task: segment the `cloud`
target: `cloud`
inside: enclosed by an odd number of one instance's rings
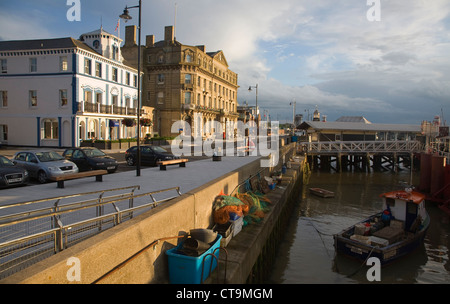
[[[0,33],[0,40],[10,40],[33,39],[37,39],[40,37],[51,37],[51,31],[46,28],[38,18],[34,18],[20,16],[8,13],[8,12],[0,9],[0,28],[2,29]],[[39,15],[38,13],[35,14]]]
[[[271,110],[272,117],[292,117],[292,107],[288,104],[296,99],[298,109],[314,108],[317,104],[322,113],[327,112],[330,119],[352,113],[365,116],[370,114],[374,122],[384,121],[418,123],[422,120],[430,119],[443,108],[448,108],[450,75],[450,2],[446,0],[421,1],[399,0],[381,0],[381,22],[369,22],[365,16],[369,7],[364,0],[359,1],[267,0],[194,0],[157,0],[150,2],[143,1],[143,36],[154,34],[157,40],[163,40],[164,26],[175,24],[175,2],[176,6],[176,39],[182,43],[189,45],[205,45],[207,51],[223,50],[231,69],[239,74],[238,101],[252,103],[255,99],[254,92],[247,92],[248,85],[259,85],[258,105]],[[102,17],[104,28],[112,32],[125,3],[121,0],[82,1],[82,23],[70,24],[64,19],[67,7],[62,0],[57,9],[50,6],[53,0],[40,1],[18,0],[0,12],[0,28],[6,29],[0,35],[4,39],[17,39],[71,36],[76,37],[82,33],[98,28]],[[132,14],[137,17],[135,9]]]

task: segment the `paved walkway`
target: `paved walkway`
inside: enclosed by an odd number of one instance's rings
[[[176,165],[168,166],[166,171],[162,171],[157,167],[147,167],[141,168],[141,176],[136,176],[136,171],[134,170],[105,175],[102,182],[96,182],[94,177],[89,177],[73,180],[65,181],[65,188],[57,188],[56,182],[50,182],[45,184],[31,185],[0,190],[0,206],[33,200],[80,193],[138,185],[140,186],[140,190],[135,192],[137,194],[160,190],[178,186],[183,194],[208,182],[241,167],[259,158],[247,156],[243,157],[234,156],[236,157],[222,157],[222,161],[212,161],[212,158],[188,162],[185,168]],[[10,214],[13,210],[9,208],[0,211],[0,215]],[[17,212],[26,210],[30,210],[28,206],[13,211]],[[166,197],[174,196],[174,193],[170,193]]]

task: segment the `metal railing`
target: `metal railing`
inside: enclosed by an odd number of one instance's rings
[[[97,191],[14,204],[0,206],[0,209],[32,207],[38,204],[52,204],[47,206],[0,216],[0,280],[33,264],[103,231],[113,227],[129,219],[143,211],[153,208],[164,202],[168,201],[181,195],[179,187],[174,187],[166,189],[139,194],[134,193],[140,186],[132,186],[121,188]],[[93,198],[88,198],[81,201],[61,204],[62,200],[75,198],[80,196],[97,196]],[[105,196],[108,192],[130,190],[129,192],[122,193]],[[167,196],[168,191],[175,191],[177,195]],[[158,193],[165,197],[157,198]]]
[[[107,105],[99,103],[94,103],[86,101],[82,102],[78,102],[78,111],[81,112],[97,113],[108,114],[115,114],[128,115],[132,116],[137,114],[137,109],[132,107],[123,107],[115,105]]]
[[[327,141],[323,142],[303,142],[299,144],[299,148],[304,152],[316,154],[322,153],[408,153],[423,152],[424,150],[423,144],[418,141]]]

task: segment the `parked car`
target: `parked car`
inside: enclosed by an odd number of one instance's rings
[[[68,174],[77,173],[79,170],[76,164],[66,159],[55,151],[49,150],[41,150],[37,151],[25,151],[17,152],[14,157],[13,162],[26,169],[29,173],[30,177],[36,178],[40,183],[44,183],[49,180],[50,177],[57,176],[64,174]]]
[[[142,145],[140,146],[141,152],[141,164],[147,164],[155,166],[159,160],[165,160],[178,159],[178,157],[172,154],[160,146]],[[125,157],[127,164],[131,166],[136,164],[137,154],[137,146],[133,146],[126,151]]]
[[[63,156],[67,159],[75,163],[78,167],[79,171],[83,171],[96,170],[101,169],[106,170],[110,173],[114,172],[118,169],[119,164],[116,159],[108,155],[99,149],[94,147],[82,147],[78,148],[69,148],[64,151]]]
[[[3,188],[19,185],[26,185],[29,179],[28,171],[25,169],[16,165],[10,160],[7,157],[0,155],[0,187]]]

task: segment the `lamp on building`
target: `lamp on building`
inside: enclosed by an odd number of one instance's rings
[[[136,171],[136,175],[140,177],[141,161],[140,138],[140,126],[141,104],[141,62],[140,64],[141,56],[141,12],[142,4],[141,0],[139,0],[139,5],[130,7],[125,7],[123,14],[118,17],[125,20],[125,23],[133,18],[129,15],[129,8],[139,8],[138,31],[138,91],[137,112],[137,150]]]

